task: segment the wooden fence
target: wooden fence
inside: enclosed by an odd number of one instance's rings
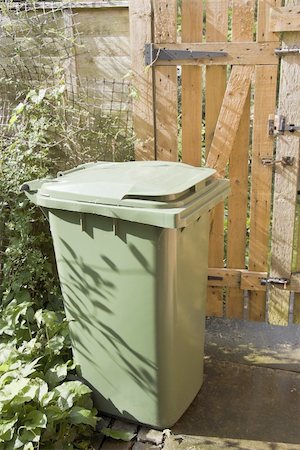
[[[300,0],[286,0],[285,7],[279,0],[181,0],[129,0],[130,20],[131,54],[134,83],[138,91],[134,106],[134,125],[139,141],[136,147],[136,159],[178,160],[198,166],[204,164],[215,168],[220,176],[229,176],[231,183],[231,193],[227,202],[214,209],[211,222],[207,314],[260,321],[268,320],[272,324],[285,325],[293,321],[300,324],[300,250],[297,257],[298,233],[296,216],[299,155],[299,136],[297,131],[281,131],[283,122],[273,124],[274,114],[284,116],[286,129],[291,125],[300,126],[300,55]],[[179,87],[177,66],[183,67]],[[150,59],[145,63],[145,44],[152,44],[146,48]],[[182,125],[182,135],[178,134],[179,120]],[[200,56],[194,52],[210,53]],[[278,74],[281,65],[279,89]],[[209,52],[222,52],[217,55]]]
[[[111,109],[111,101],[125,102],[123,90],[117,86],[110,85],[111,80],[122,83],[130,70],[130,51],[128,1],[120,1],[74,2],[1,2],[0,23],[0,91],[1,104],[9,95],[7,88],[7,83],[2,83],[2,78],[30,78],[31,83],[39,79],[41,68],[47,70],[63,63],[66,74],[66,79],[69,89],[76,94],[81,88],[88,91],[89,102],[109,102],[108,109]],[[17,60],[16,55],[17,50],[20,56],[20,63],[16,64]]]

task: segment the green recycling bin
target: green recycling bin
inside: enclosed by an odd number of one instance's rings
[[[70,322],[70,331],[74,357],[79,369],[79,374],[92,389],[95,404],[102,413],[162,428],[169,427],[175,423],[190,404],[201,387],[203,376],[203,358],[208,256],[209,211],[227,196],[229,188],[228,181],[214,178],[214,169],[196,168],[185,164],[159,161],[112,163],[102,162],[82,165],[74,169],[58,174],[57,178],[31,181],[21,187],[33,202],[43,208],[49,219],[67,318]]]

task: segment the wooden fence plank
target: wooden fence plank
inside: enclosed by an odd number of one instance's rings
[[[248,198],[248,165],[250,122],[250,89],[245,102],[244,109],[237,133],[229,163],[229,175],[231,186],[231,191],[228,200],[228,226],[227,249],[227,267],[232,268],[244,267],[245,263],[246,239],[246,229]],[[233,0],[232,31],[232,38],[233,42],[240,41],[249,41],[253,40],[253,26],[254,20],[255,0],[245,2],[244,0]],[[226,312],[228,318],[244,318],[244,292],[239,288],[232,288],[227,290]]]
[[[258,4],[257,7],[258,11],[257,32],[257,43],[268,42],[278,42],[279,38],[276,34],[270,31],[270,8],[277,7],[281,6],[281,0],[258,0]]]
[[[290,156],[295,158],[294,164],[291,166],[276,165],[275,178],[271,257],[271,266],[270,275],[277,277],[286,277],[290,278],[291,272],[294,226],[299,162],[299,137],[291,135],[284,135],[277,138],[276,159],[280,159],[284,156]],[[281,72],[279,98],[279,103],[278,107],[279,113],[286,116],[287,123],[300,123],[300,115],[299,111],[300,97],[300,72],[299,57],[294,55],[284,56],[281,60]],[[289,292],[280,291],[275,286],[271,291],[268,312],[269,310],[268,319],[270,323],[284,325],[288,324],[289,308]],[[300,32],[284,33],[283,37],[282,46],[292,47],[300,44]],[[287,3],[294,4],[287,0]]]
[[[226,88],[226,65],[217,67],[209,66],[206,67],[206,95],[205,118],[205,134],[206,156],[208,155],[211,145]],[[228,0],[206,0],[206,40],[209,44],[214,41],[219,42],[227,40],[228,22]],[[220,203],[215,207],[211,222],[209,250],[209,267],[218,267],[223,268],[224,248],[224,203]],[[219,316],[223,316],[223,288],[213,287],[208,287],[206,311],[207,315]]]
[[[298,278],[300,278],[300,230],[299,203],[298,206],[298,211],[295,213],[298,215],[296,224],[295,231],[297,234],[295,241],[299,241],[297,243],[297,254],[296,259],[295,270],[298,272],[296,276]],[[293,318],[293,322],[296,324],[300,324],[300,294],[295,292],[294,297],[294,303]],[[297,201],[299,201],[299,193],[298,196]]]
[[[155,159],[154,138],[154,122],[152,70],[145,70],[144,57],[144,43],[152,41],[152,15],[151,0],[130,0],[130,8],[129,6],[130,20],[131,50],[132,78],[132,84],[137,93],[133,102],[133,124],[137,139],[135,150],[135,158],[138,160],[148,160]]]
[[[231,72],[221,109],[218,119],[215,132],[207,160],[207,166],[210,167],[215,168],[220,176],[223,176],[232,151],[237,132],[241,119],[248,94],[254,70],[252,66],[234,66]]]
[[[153,48],[157,50],[166,48],[172,50],[183,50],[207,52],[223,52],[225,55],[214,58],[202,56],[204,58],[194,59],[159,59],[155,62],[155,66],[200,65],[202,64],[207,66],[240,65],[264,65],[277,64],[278,58],[275,53],[276,45],[272,42],[257,43],[255,42],[241,42],[237,43],[233,42],[213,42],[193,43],[185,42],[174,44],[167,44],[162,42],[161,44],[155,44]]]
[[[277,76],[278,64],[262,67],[256,66],[255,77],[254,108],[253,135],[251,173],[250,216],[249,259],[249,270],[268,271],[268,265],[269,244],[271,211],[272,166],[264,166],[262,163],[262,158],[267,157],[272,158],[273,154],[274,140],[270,138],[266,132],[266,125],[268,120],[268,116],[275,111],[276,103]],[[258,7],[257,42],[272,41],[278,46],[278,36],[268,31],[269,23],[269,7],[276,6],[281,0],[272,0],[267,2],[264,0],[259,0]],[[266,297],[265,293],[252,291],[249,295],[249,301],[248,312],[250,320],[261,321],[265,319],[266,303]]]
[[[202,138],[202,67],[187,67],[182,67],[182,161],[189,164],[197,166],[201,166]],[[186,42],[202,42],[202,23],[203,19],[202,0],[182,0],[182,39]]]
[[[72,95],[77,94],[77,84],[78,74],[76,60],[76,54],[74,38],[74,31],[73,14],[70,9],[63,9],[62,12],[63,19],[65,30],[65,36],[70,42],[74,42],[74,44],[70,50],[70,54],[69,58],[65,60],[64,68],[66,80],[66,84],[67,92]]]
[[[155,73],[154,84],[155,88],[156,130],[156,159],[162,160],[177,161],[178,157],[178,134],[177,119],[178,115],[177,96],[177,67],[155,67]],[[177,36],[177,0],[153,0],[154,18],[154,38],[156,43],[172,43],[176,42]]]
[[[221,287],[238,288],[242,290],[247,290],[252,292],[250,293],[256,292],[265,293],[267,289],[267,285],[265,282],[268,277],[268,272],[264,271],[250,271],[245,269],[213,268],[212,267],[208,269],[208,286],[213,287]],[[278,285],[277,289],[284,291],[290,291],[298,293],[300,292],[300,274],[293,274],[290,280],[290,283],[286,285]],[[270,289],[274,289],[270,283]]]
[[[270,8],[269,25],[269,30],[273,32],[285,32],[300,31],[300,6],[292,6],[288,7]]]
[[[272,177],[273,166],[266,166],[262,164],[262,158],[266,157],[273,158],[273,139],[268,136],[266,129],[266,125],[268,122],[268,117],[275,109],[277,77],[277,66],[267,66],[265,67],[256,67],[255,80],[253,138],[251,172],[251,186],[250,219],[249,256],[249,270],[258,271],[268,271],[268,265],[269,242],[270,228],[271,202]],[[249,319],[259,321],[265,319],[265,311],[266,301],[265,294],[257,293],[251,293],[249,303]]]

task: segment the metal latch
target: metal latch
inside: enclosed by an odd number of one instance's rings
[[[275,49],[275,54],[280,57],[281,56],[291,55],[296,54],[300,54],[300,49],[298,48],[292,48],[286,47],[288,48],[281,48]]]
[[[262,164],[266,166],[269,166],[277,164],[281,164],[284,166],[292,166],[295,162],[295,158],[290,156],[284,156],[279,160],[275,160],[271,158],[268,157],[262,158],[261,159]]]
[[[286,117],[283,115],[271,115],[269,116],[268,125],[268,134],[271,136],[282,135],[288,132],[289,133],[294,133],[298,131],[300,131],[300,126],[296,126],[295,124],[286,124]]]
[[[222,51],[214,52],[196,51],[187,49],[183,50],[178,50],[163,48],[155,48],[153,43],[145,44],[145,49],[144,53],[145,59],[145,63],[147,66],[154,65],[157,61],[162,60],[172,61],[173,60],[189,60],[206,59],[210,59],[222,57],[227,57],[228,53]]]
[[[290,279],[286,278],[273,277],[269,277],[267,278],[262,278],[260,282],[261,282],[261,285],[277,285],[284,286],[285,289],[287,285],[290,284]]]

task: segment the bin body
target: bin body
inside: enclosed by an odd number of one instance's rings
[[[204,205],[202,201],[191,202],[188,194],[183,203],[189,205],[189,220],[183,222],[185,226],[164,227],[153,224],[155,214],[145,215],[146,223],[124,220],[119,204],[112,217],[92,213],[80,202],[73,208],[67,204],[61,210],[51,199],[51,194],[46,193],[43,198],[35,199],[48,213],[67,318],[70,322],[70,333],[75,361],[78,365],[80,375],[93,390],[95,404],[101,413],[111,415],[161,428],[169,427],[177,421],[192,401],[201,387],[203,376],[204,331],[208,249],[209,209],[205,207],[200,216],[194,212]],[[193,191],[192,198],[199,195]]]

